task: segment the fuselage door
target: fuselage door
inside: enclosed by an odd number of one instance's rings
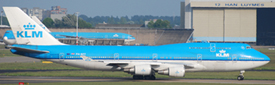
[[[216,52],[216,45],[213,43],[211,43],[210,46],[210,52]]]
[[[119,53],[115,53],[114,56],[114,60],[119,60]]]
[[[153,53],[152,55],[152,59],[153,61],[157,61],[158,57],[158,54],[157,53]]]
[[[232,57],[232,62],[235,63],[237,62],[237,54],[233,54]]]
[[[62,60],[63,62],[65,55],[64,57],[64,53],[59,53],[59,60]]]
[[[200,62],[202,61],[202,54],[197,54],[197,61]]]

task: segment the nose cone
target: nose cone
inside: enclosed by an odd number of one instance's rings
[[[263,55],[262,57],[264,58],[264,65],[270,62],[270,58],[264,54]]]
[[[264,61],[270,61],[270,58],[264,54],[259,52],[260,53],[259,56],[261,59],[262,57]]]
[[[252,57],[249,57],[253,60],[258,61],[270,61],[270,58],[264,54],[254,49],[250,49],[252,50],[246,50],[249,51],[250,56]]]
[[[255,55],[252,57],[256,60],[255,61],[259,61],[258,64],[260,66],[264,65],[270,62],[270,58],[264,54],[260,52],[256,51],[258,52],[254,52]],[[255,63],[256,62],[254,62],[254,63]]]

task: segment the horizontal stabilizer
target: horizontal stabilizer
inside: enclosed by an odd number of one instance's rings
[[[21,52],[32,53],[49,53],[49,51],[45,51],[37,50],[30,49],[17,47],[8,46],[8,47]]]

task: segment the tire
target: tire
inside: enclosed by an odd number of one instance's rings
[[[151,80],[155,80],[156,79],[155,76],[151,76]]]
[[[149,76],[144,76],[144,79],[147,80],[151,80],[151,77]]]
[[[239,76],[238,75],[237,80],[244,80],[244,77],[243,76]]]
[[[133,75],[133,79],[135,80],[139,78],[135,75]]]
[[[141,75],[133,75],[133,79],[136,80],[143,79],[143,76]]]
[[[147,80],[155,80],[155,76],[153,75],[149,76],[144,76],[144,79]]]

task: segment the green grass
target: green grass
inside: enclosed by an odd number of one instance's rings
[[[17,57],[22,55],[20,55],[14,54],[10,52],[10,50],[5,48],[5,45],[0,45],[0,57]]]
[[[20,55],[13,54],[9,51],[11,50],[5,49],[1,50],[0,51],[0,57],[17,57],[22,55]],[[0,46],[1,46],[1,45],[0,44]]]
[[[57,77],[125,77],[130,78],[133,76],[126,73],[118,71],[113,72],[107,71],[93,71],[85,70],[81,70],[79,71],[53,71],[35,72],[24,72],[8,73],[4,73],[0,74],[2,76],[40,76]],[[160,75],[156,74],[156,77],[159,78],[181,78],[200,79],[236,79],[239,73],[239,71],[236,71],[232,72],[186,72],[185,77],[170,77],[166,75]],[[273,71],[246,71],[245,75],[245,79],[254,80],[275,80],[275,72]]]
[[[29,63],[0,63],[0,70],[66,70],[64,69],[68,70],[81,69],[79,68],[78,68],[70,66],[60,64],[52,63],[47,64],[39,62],[33,62]]]
[[[177,82],[58,82],[54,83],[29,83],[29,85],[235,85],[237,84],[223,83],[225,84],[217,83],[193,83]],[[2,84],[5,85],[19,85],[17,84]],[[242,85],[251,85],[249,84],[239,84]],[[263,85],[261,84],[252,84],[255,85]]]
[[[5,45],[0,45],[0,49],[5,49]]]

